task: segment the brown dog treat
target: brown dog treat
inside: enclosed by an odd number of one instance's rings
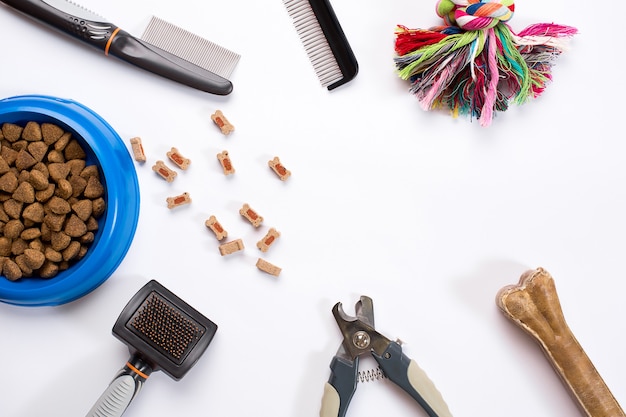
[[[185,192],[181,194],[173,197],[168,197],[166,200],[168,209],[172,209],[183,205],[189,204],[193,201],[192,200],[188,192]]]
[[[146,162],[147,159],[144,150],[142,143],[142,141],[140,137],[134,137],[130,139],[131,148],[133,153],[134,158],[136,161],[141,163]]]
[[[227,135],[234,131],[234,127],[223,114],[221,110],[216,110],[211,116],[211,118],[216,125],[220,128],[222,134]]]
[[[220,253],[222,256],[229,255],[236,252],[240,251],[244,249],[244,245],[242,239],[237,239],[232,241],[219,245],[219,249]]]
[[[220,153],[217,154],[217,158],[219,161],[223,169],[223,173],[226,175],[234,174],[235,170],[232,164],[232,162],[229,156],[228,151],[225,150]]]
[[[186,170],[189,166],[191,161],[187,158],[181,155],[177,148],[173,147],[172,146],[171,150],[166,153],[166,156],[179,168],[183,170]]]
[[[268,161],[268,165],[282,181],[286,180],[291,176],[291,172],[284,167],[280,161],[279,157],[274,157],[272,160]]]
[[[228,235],[227,231],[223,228],[221,224],[219,223],[214,215],[211,215],[205,222],[205,226],[211,230],[215,235],[217,239],[217,240],[221,240],[227,237]]]
[[[280,268],[261,258],[258,258],[256,265],[257,268],[262,271],[271,275],[275,276],[279,276],[281,272],[281,268]]]
[[[240,215],[241,215],[249,221],[254,227],[258,227],[262,224],[263,220],[263,217],[261,216],[246,203],[245,203],[239,211]]]
[[[267,252],[270,247],[280,235],[280,231],[279,233],[275,228],[270,228],[268,232],[266,234],[261,240],[257,242],[256,246],[263,252]]]
[[[168,182],[173,182],[177,175],[177,173],[168,167],[167,167],[163,161],[160,160],[159,159],[151,169]]]
[[[505,316],[536,340],[561,380],[586,416],[591,417],[625,417],[624,412],[610,391],[585,352],[566,323],[553,279],[547,271],[540,269],[528,271],[522,275],[517,285],[510,285],[503,288],[497,294],[496,303]]]

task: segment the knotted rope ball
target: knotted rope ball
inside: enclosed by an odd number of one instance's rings
[[[454,116],[465,114],[478,119],[481,125],[490,126],[495,111],[506,111],[511,100],[519,104],[542,93],[551,77],[551,68],[556,58],[564,50],[566,41],[578,31],[573,27],[551,24],[538,24],[530,26],[518,34],[513,33],[507,24],[513,16],[515,8],[513,0],[485,2],[474,0],[439,0],[436,6],[436,14],[443,19],[444,25],[428,29],[412,29],[399,25],[396,30],[395,55],[394,60],[399,76],[411,83],[410,91],[416,96],[425,110],[448,108]]]

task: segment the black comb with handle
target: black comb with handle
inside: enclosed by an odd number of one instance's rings
[[[189,305],[156,281],[151,280],[135,294],[123,310],[113,328],[113,334],[129,346],[130,358],[123,368],[119,370],[114,379],[89,412],[87,417],[115,417],[123,414],[153,371],[160,370],[176,380],[181,379],[197,361],[209,345],[217,329],[217,325]]]

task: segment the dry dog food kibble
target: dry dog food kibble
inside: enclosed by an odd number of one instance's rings
[[[220,110],[218,110],[210,116],[214,122],[221,130],[222,134],[227,135],[231,133],[235,129],[233,125],[229,122]]]
[[[134,158],[137,162],[142,162],[140,163],[146,162],[147,159],[143,148],[142,142],[140,137],[135,137],[130,139],[131,147],[131,148],[133,152]]]
[[[12,281],[27,277],[51,278],[69,267],[86,254],[98,228],[98,219],[104,214],[106,206],[104,186],[100,180],[98,166],[87,165],[86,154],[78,141],[70,133],[51,123],[39,123],[31,121],[22,126],[14,123],[3,123],[0,133],[0,274]]]

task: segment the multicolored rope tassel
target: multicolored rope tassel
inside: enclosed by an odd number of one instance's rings
[[[524,104],[530,98],[538,97],[552,78],[551,69],[557,57],[566,49],[568,40],[578,32],[574,27],[545,23],[532,25],[517,34],[512,31],[507,23],[513,16],[515,7],[512,0],[485,2],[474,0],[438,0],[436,11],[446,24],[429,29],[412,29],[399,25],[396,30],[395,53],[394,60],[399,76],[411,84],[410,90],[418,99],[424,110],[448,108],[454,117],[464,114],[477,119],[482,126],[490,126],[495,113],[507,110],[511,101],[517,104]]]

